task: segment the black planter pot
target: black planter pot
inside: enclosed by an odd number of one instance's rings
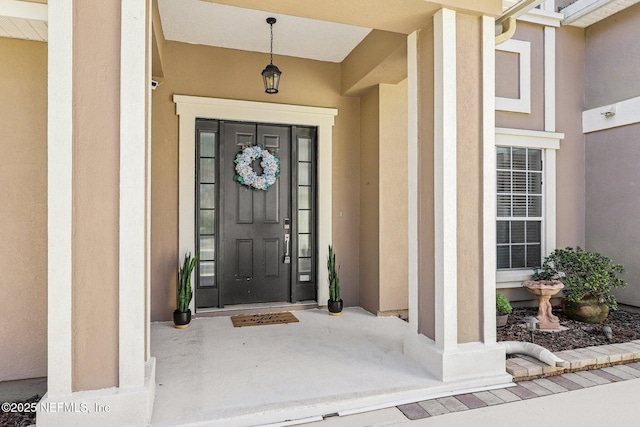
[[[343,302],[341,298],[339,301],[336,301],[328,300],[328,308],[329,314],[336,316],[342,315],[341,314],[343,306]]]
[[[175,326],[175,328],[182,329],[186,328],[190,326],[191,317],[191,313],[190,309],[186,312],[182,312],[176,309],[173,313],[173,319]]]

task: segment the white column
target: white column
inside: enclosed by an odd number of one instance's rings
[[[434,166],[435,280],[435,339],[437,347],[444,349],[457,345],[457,173],[456,160],[457,142],[456,77],[456,15],[454,11],[442,8],[434,17]]]
[[[483,38],[482,51],[483,117],[483,128],[482,132],[483,146],[483,165],[482,169],[483,189],[483,314],[483,343],[490,344],[496,342],[496,319],[495,315],[496,277],[496,166],[495,141],[495,19],[484,16],[482,22],[482,30]]]
[[[417,45],[418,31],[409,35],[407,39],[407,50],[408,106],[408,214],[408,305],[410,333],[417,334],[419,310],[418,301],[418,268],[419,264],[418,235],[418,225],[419,211],[418,207],[419,195],[419,178],[418,169],[419,165],[418,134],[418,58]]]
[[[72,393],[72,183],[73,159],[73,79],[73,2],[53,2],[49,5],[48,36],[48,218],[48,377],[47,383],[48,396],[55,398]]]
[[[143,387],[145,377],[145,367],[146,273],[146,158],[147,139],[146,128],[147,119],[146,100],[148,87],[146,64],[147,18],[147,7],[146,0],[129,0],[122,2],[121,43],[120,106],[120,180],[119,237],[119,387]]]
[[[483,297],[483,341],[458,344],[457,273],[458,256],[457,251],[457,128],[458,120],[457,113],[456,12],[442,8],[434,17],[434,191],[435,331],[435,341],[420,334],[411,325],[404,341],[404,352],[441,381],[456,382],[450,386],[456,389],[464,389],[505,385],[511,381],[511,377],[505,373],[505,350],[495,342],[495,221],[494,115],[494,80],[495,76],[494,41],[494,18],[482,17],[482,67],[483,101],[481,105],[483,116],[482,142],[483,146],[483,222],[492,221],[483,231],[483,267],[485,271]],[[408,43],[410,47],[408,63],[409,85],[413,81],[419,81],[420,71],[412,62],[411,52],[415,50],[410,38]],[[417,194],[410,186],[416,185],[417,177],[409,174],[409,196],[418,201]],[[420,101],[410,94],[410,120],[421,120],[417,113],[411,114],[412,103]],[[410,298],[417,299],[418,289],[412,290],[410,281]],[[412,68],[417,68],[417,77],[412,77]],[[418,231],[410,229],[412,238]],[[409,150],[415,143],[409,139]],[[410,123],[409,129],[417,124]]]

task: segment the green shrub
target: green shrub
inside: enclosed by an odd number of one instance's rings
[[[621,264],[613,264],[610,258],[595,252],[585,251],[579,247],[574,248],[568,247],[564,249],[557,249],[546,257],[541,268],[535,269],[533,280],[559,280],[566,286],[563,290],[564,297],[571,302],[577,302],[585,298],[596,298],[598,302],[607,304],[613,310],[617,310],[617,300],[610,293],[613,288],[623,288],[627,283],[617,276],[625,271]]]
[[[497,293],[496,296],[496,314],[499,315],[506,315],[511,313],[512,311],[512,306],[511,306],[509,301],[506,297],[501,294]]]

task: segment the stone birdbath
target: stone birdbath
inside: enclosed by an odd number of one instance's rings
[[[538,327],[540,329],[560,329],[559,317],[552,315],[552,307],[550,301],[551,297],[555,295],[564,288],[564,284],[562,282],[553,280],[545,280],[543,281],[524,281],[522,284],[529,292],[537,296],[539,300],[539,306],[538,315],[535,317],[539,320]]]

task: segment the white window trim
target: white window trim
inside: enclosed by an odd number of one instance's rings
[[[179,95],[174,95],[173,100],[176,105],[176,112],[179,118],[179,257],[187,251],[195,252],[195,195],[195,118],[208,118],[212,119],[313,126],[318,127],[318,260],[326,259],[328,255],[328,247],[332,238],[332,130],[335,117],[338,113],[338,109],[281,104]],[[320,305],[329,298],[327,286],[317,286],[317,300]],[[326,283],[328,279],[326,269],[319,268],[317,284]],[[195,312],[195,295],[189,308]]]
[[[537,131],[503,128],[496,128],[495,146],[523,147],[543,150],[543,210],[541,252],[545,257],[556,247],[556,152],[560,147],[560,142],[564,137],[563,133]],[[533,269],[514,269],[510,270],[496,270],[496,281],[498,289],[515,288],[521,287],[521,282],[530,278],[533,273]]]
[[[518,54],[519,66],[519,98],[495,97],[495,109],[502,111],[524,113],[531,113],[531,42],[525,41],[510,39],[495,47],[496,51],[500,51],[514,53]]]

